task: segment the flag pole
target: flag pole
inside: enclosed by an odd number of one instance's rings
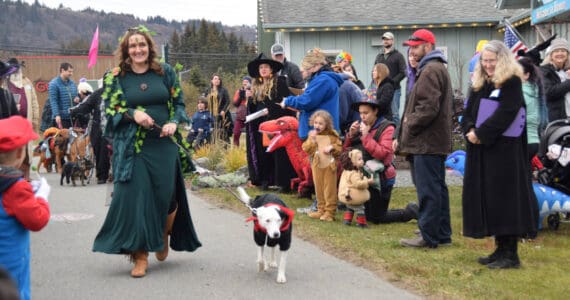
[[[507,18],[503,18],[503,20],[502,21],[505,26],[505,27],[509,28],[514,35],[525,45],[528,45],[527,41],[526,41],[518,31]]]

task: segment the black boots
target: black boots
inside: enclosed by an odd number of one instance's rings
[[[477,260],[480,264],[487,265],[488,268],[493,269],[499,269],[520,268],[520,260],[518,256],[518,238],[515,236],[497,236],[495,240],[497,248],[491,255],[485,257],[481,257]]]

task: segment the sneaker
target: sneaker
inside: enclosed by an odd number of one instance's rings
[[[400,245],[407,247],[422,248],[434,248],[438,246],[436,246],[434,247],[429,245],[421,236],[417,237],[408,239],[401,239],[400,241]]]
[[[310,207],[311,211],[316,212],[318,210],[317,207],[317,200],[315,199]]]
[[[356,226],[363,229],[369,228],[369,225],[365,223],[357,223]]]
[[[421,236],[421,231],[419,229],[415,229],[417,230],[414,230],[414,234],[418,236]]]
[[[513,259],[505,257],[501,257],[491,263],[487,264],[488,269],[508,269],[512,268],[516,269],[520,267],[520,260],[516,259]]]
[[[352,222],[348,220],[344,220],[343,223],[344,225],[351,226]]]
[[[325,221],[330,222],[334,221],[334,216],[330,215],[332,214],[324,213],[326,214],[323,214],[320,218],[321,221]]]

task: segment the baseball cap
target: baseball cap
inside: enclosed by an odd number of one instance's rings
[[[38,139],[38,134],[33,131],[32,125],[30,121],[25,118],[21,116],[13,116],[8,118],[0,120],[0,152],[7,152],[15,150],[25,145],[30,141]]]
[[[276,43],[271,48],[271,54],[274,55],[283,55],[284,53],[284,48],[282,44]]]
[[[408,40],[402,44],[405,46],[416,46],[425,43],[435,44],[436,40],[434,34],[430,31],[426,29],[420,29],[416,31],[408,38]]]
[[[393,40],[394,38],[394,37],[393,33],[389,32],[385,32],[382,36],[382,39],[386,39]]]

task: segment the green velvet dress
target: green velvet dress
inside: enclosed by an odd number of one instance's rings
[[[122,121],[116,122],[113,147],[118,149],[113,154],[113,174],[124,172],[125,163],[121,162],[124,156],[132,155],[132,163],[127,165],[131,172],[126,180],[119,174],[114,183],[113,197],[104,223],[94,242],[93,251],[114,254],[128,253],[139,250],[154,252],[163,250],[163,234],[168,213],[176,204],[177,210],[170,241],[170,248],[179,251],[192,251],[201,246],[194,229],[188,205],[177,145],[168,137],[159,138],[160,129],[148,130],[138,153],[127,146],[124,151],[120,150],[121,146],[130,145],[122,137],[130,137],[126,128],[139,128],[130,119],[121,116]],[[126,73],[124,77],[119,77],[117,88],[121,88],[128,108],[142,107],[154,120],[156,124],[161,126],[173,119],[169,115],[168,102],[171,95],[163,77],[151,71],[142,74]]]

